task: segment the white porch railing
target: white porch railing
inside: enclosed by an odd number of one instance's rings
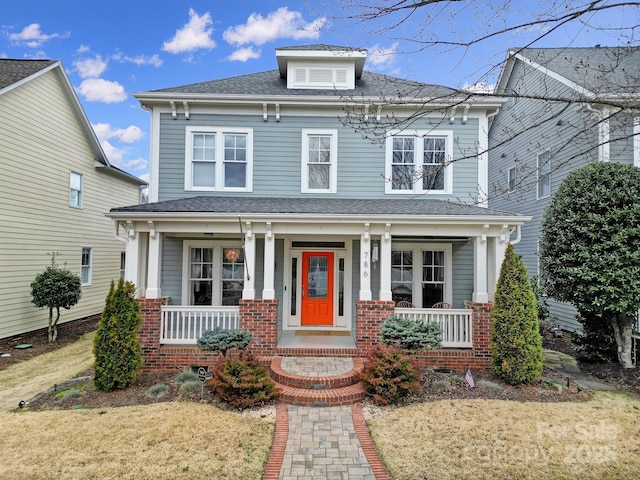
[[[399,308],[395,308],[395,316],[423,322],[435,322],[439,324],[442,330],[442,348],[473,348],[472,329],[472,310],[464,309]]]
[[[162,306],[160,344],[174,344],[195,345],[197,340],[204,331],[219,327],[226,329],[239,329],[239,306],[216,306],[212,307],[192,306],[166,305]]]

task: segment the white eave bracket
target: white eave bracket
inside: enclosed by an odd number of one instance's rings
[[[170,105],[172,117],[174,120],[177,119],[177,115],[176,106],[174,101],[170,101],[169,103]]]

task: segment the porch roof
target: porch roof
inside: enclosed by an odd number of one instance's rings
[[[510,223],[522,223],[530,218],[513,213],[495,210],[464,203],[432,199],[409,199],[405,198],[383,199],[313,198],[252,197],[220,196],[198,196],[196,197],[164,201],[141,205],[126,206],[111,209],[109,216],[116,217],[174,216],[178,215],[186,217],[204,214],[218,214],[222,216],[285,216],[289,215],[349,217],[443,217],[485,219],[499,221],[506,220]]]

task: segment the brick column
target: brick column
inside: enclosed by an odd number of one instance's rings
[[[139,298],[138,300],[142,321],[138,331],[139,342],[144,360],[143,370],[147,371],[152,370],[157,364],[159,355],[160,343],[161,308],[166,302],[166,298]]]
[[[253,335],[253,339],[248,349],[254,356],[261,357],[273,356],[277,343],[278,303],[278,299],[241,299],[239,303],[240,313],[239,328],[248,331]]]
[[[484,364],[488,367],[491,361],[490,341],[491,329],[490,313],[493,307],[493,302],[484,303],[465,302],[466,308],[473,310],[473,315],[472,322],[473,326],[472,330],[473,340],[473,352],[478,364]]]
[[[367,356],[372,349],[380,343],[380,327],[383,323],[394,315],[395,303],[392,301],[356,300],[356,345],[358,352],[361,356]]]

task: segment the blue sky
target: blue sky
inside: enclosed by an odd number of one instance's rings
[[[503,60],[509,47],[524,45],[540,33],[540,29],[526,29],[500,36],[468,49],[437,46],[411,54],[416,45],[402,41],[421,31],[439,38],[456,40],[478,36],[494,26],[527,18],[521,3],[512,11],[494,11],[478,2],[427,18],[422,12],[403,23],[402,28],[389,32],[380,30],[394,19],[365,24],[332,18],[346,14],[349,1],[319,0],[313,2],[272,0],[224,2],[217,0],[111,0],[107,2],[91,2],[80,0],[4,1],[0,9],[0,58],[45,58],[61,60],[110,161],[127,171],[148,180],[149,132],[149,114],[140,108],[132,93],[273,69],[277,68],[274,53],[275,47],[320,43],[369,48],[367,69],[387,74],[456,87],[482,82],[495,83],[497,70],[493,67]],[[619,37],[578,24],[573,24],[546,37],[537,46],[554,47],[569,46],[618,45]],[[639,22],[638,8],[605,13],[598,21],[608,27],[619,27],[623,21]],[[537,8],[554,2],[541,1],[534,4]]]

